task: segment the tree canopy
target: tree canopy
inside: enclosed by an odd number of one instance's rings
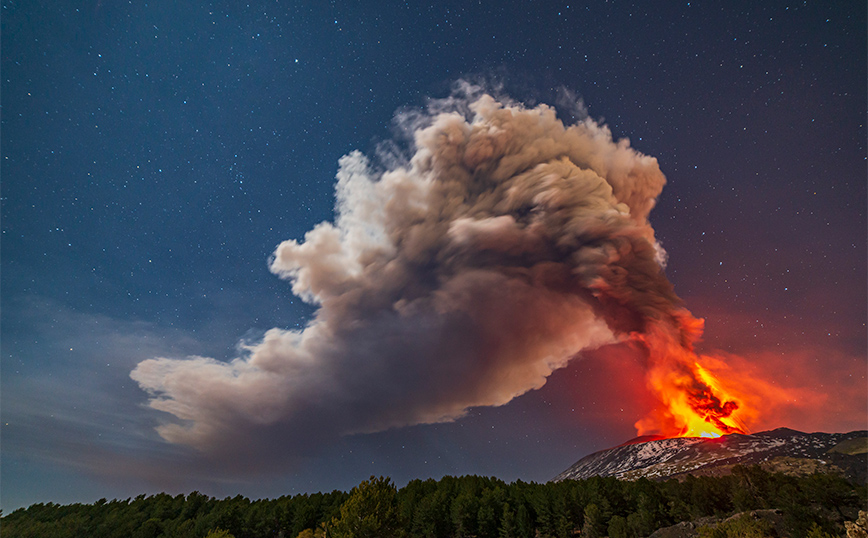
[[[462,538],[567,538],[575,535],[632,538],[650,535],[656,529],[709,516],[724,518],[746,511],[775,508],[792,536],[835,536],[843,534],[843,521],[855,519],[859,509],[866,510],[868,492],[864,484],[855,485],[839,477],[819,474],[799,478],[766,471],[760,468],[735,466],[730,475],[717,477],[690,477],[682,481],[653,482],[643,478],[634,482],[605,478],[544,483],[506,482],[493,478],[470,476],[413,480],[399,490],[387,477],[370,477],[348,493],[339,491],[254,500],[239,496],[216,499],[197,492],[174,496],[163,494],[85,504],[64,505],[41,503],[17,510],[0,519],[3,537],[61,538],[86,536],[100,538],[248,538],[271,537],[296,538]],[[762,523],[737,518],[723,526],[702,531],[709,536],[730,536],[745,532],[763,532]]]

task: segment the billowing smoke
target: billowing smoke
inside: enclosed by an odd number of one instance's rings
[[[466,86],[463,92],[404,119],[412,133],[412,156],[402,161],[389,157],[373,163],[356,151],[342,158],[337,176],[335,221],[317,224],[301,241],[287,240],[278,246],[269,265],[273,273],[291,282],[293,292],[319,309],[303,331],[271,329],[260,342],[229,363],[201,357],[151,359],[140,363],[130,375],[152,396],[150,406],[181,419],[158,428],[165,440],[192,446],[218,459],[275,451],[276,458],[289,459],[340,435],[456,419],[473,406],[497,406],[545,384],[547,376],[584,350],[640,334],[661,332],[689,350],[702,325],[682,309],[662,271],[664,256],[647,218],[666,180],[655,159],[633,150],[625,140],[614,141],[609,130],[588,118],[566,127],[551,107],[507,103]]]

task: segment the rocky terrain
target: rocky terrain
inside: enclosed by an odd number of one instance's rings
[[[688,474],[699,475],[712,475],[727,474],[734,465],[760,465],[768,470],[800,475],[829,471],[863,483],[868,479],[868,432],[864,430],[845,433],[806,433],[784,428],[747,435],[733,434],[717,438],[705,438],[637,439],[616,447],[587,455],[552,480],[582,479],[598,476],[612,476],[622,479],[633,480],[643,477],[651,479],[677,478]]]

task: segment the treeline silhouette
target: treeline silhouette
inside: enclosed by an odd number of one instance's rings
[[[707,516],[724,516],[757,509],[778,509],[792,536],[837,536],[843,532],[842,520],[854,518],[857,511],[866,507],[868,492],[864,484],[855,485],[838,476],[819,474],[799,478],[765,471],[758,467],[734,467],[731,475],[716,477],[688,477],[682,481],[621,481],[610,477],[542,484],[518,481],[508,484],[496,478],[469,476],[412,481],[398,490],[388,478],[371,477],[349,492],[304,494],[252,501],[242,496],[218,499],[195,492],[185,496],[162,494],[110,501],[103,499],[93,504],[37,504],[11,512],[0,520],[0,531],[4,538],[28,537],[51,538],[80,537],[156,538],[160,537],[211,538],[417,537],[432,538],[474,537],[481,538],[609,537],[616,538],[643,537],[662,527]]]

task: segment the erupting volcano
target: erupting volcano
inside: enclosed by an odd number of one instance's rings
[[[745,401],[706,368],[702,366],[704,358],[693,350],[692,343],[675,342],[659,331],[654,331],[639,336],[646,344],[649,357],[648,386],[662,405],[649,416],[636,423],[638,435],[657,434],[666,437],[714,437],[734,433],[749,433],[746,426],[755,415],[755,411],[747,407]],[[691,318],[693,327],[701,327],[701,322]]]
[[[388,145],[375,163],[356,151],[342,158],[337,176],[335,221],[318,224],[301,241],[286,240],[277,247],[269,265],[272,272],[291,281],[293,294],[318,307],[315,316],[303,330],[270,329],[259,343],[243,346],[244,355],[228,363],[196,356],[185,360],[158,358],[141,362],[131,375],[152,396],[151,405],[182,420],[159,426],[162,437],[231,459],[255,446],[278,453],[306,449],[308,423],[324,424],[318,443],[345,434],[381,431],[393,427],[458,420],[472,407],[501,405],[546,383],[548,376],[589,350],[627,343],[639,351],[648,390],[658,402],[636,425],[639,435],[712,436],[746,432],[757,417],[756,394],[771,403],[776,393],[773,387],[725,368],[726,362],[694,352],[704,324],[686,310],[665,274],[666,255],[648,218],[666,181],[655,159],[631,148],[627,140],[614,141],[608,128],[587,117],[566,126],[551,106],[531,107],[483,93],[478,87],[460,83],[453,97],[432,101],[427,109],[396,118],[412,146],[405,152]],[[231,433],[239,431],[262,438],[261,444]]]

